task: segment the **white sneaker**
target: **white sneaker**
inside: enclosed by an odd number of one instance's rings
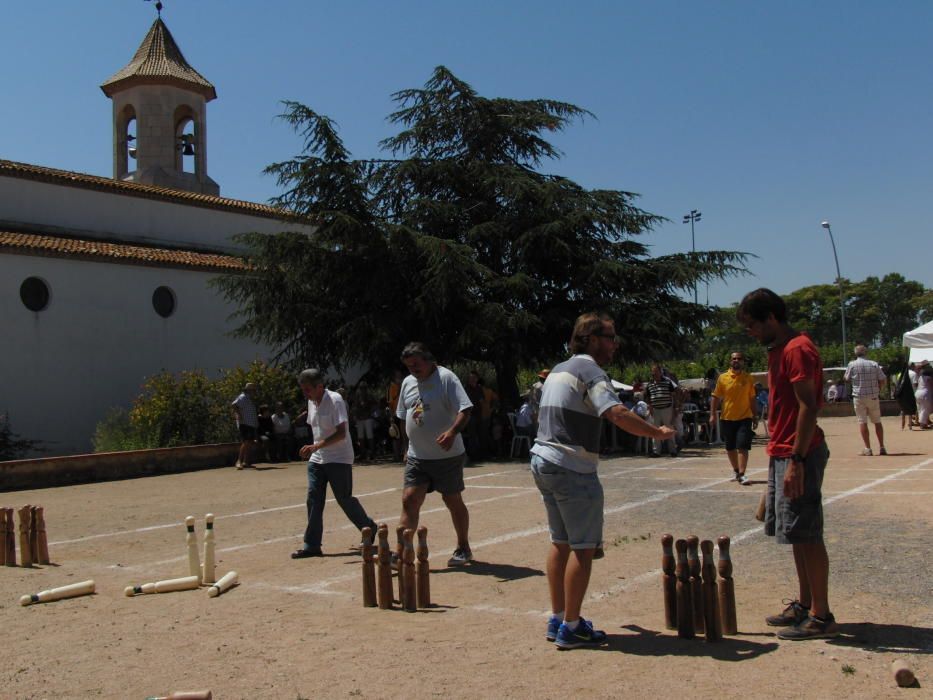
[[[738,481],[741,485],[746,485],[750,483],[750,481],[748,477],[744,474],[743,474],[739,476]]]
[[[863,456],[872,456],[873,454],[872,450],[869,448],[864,448],[861,452],[862,457]]]
[[[471,550],[467,549],[457,548],[448,561],[448,567],[462,566],[473,560],[473,556]]]

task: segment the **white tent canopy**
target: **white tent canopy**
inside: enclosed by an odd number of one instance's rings
[[[926,360],[933,362],[933,320],[917,328],[903,334],[903,346],[911,348],[909,362],[919,362]]]

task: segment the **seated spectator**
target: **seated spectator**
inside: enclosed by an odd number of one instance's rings
[[[516,415],[515,420],[516,431],[518,435],[528,437],[533,441],[535,437],[534,430],[534,415],[533,410],[529,396],[527,394],[523,397],[523,401]]]

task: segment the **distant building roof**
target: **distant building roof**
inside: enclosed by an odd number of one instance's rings
[[[0,252],[98,261],[103,262],[192,269],[202,271],[230,272],[245,271],[248,267],[241,259],[233,256],[159,247],[151,247],[84,239],[55,235],[0,230]]]
[[[175,84],[186,89],[201,93],[207,101],[217,98],[215,87],[193,68],[189,65],[162,19],[158,17],[143,40],[129,64],[105,81],[100,87],[109,98],[121,90],[140,84]]]
[[[131,182],[0,159],[0,177],[4,176],[109,192],[126,195],[215,209],[285,221],[298,221],[299,217],[288,211],[257,203]]]

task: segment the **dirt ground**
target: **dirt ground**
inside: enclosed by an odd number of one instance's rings
[[[687,448],[678,458],[608,457],[599,467],[606,494],[606,558],[596,563],[583,613],[610,636],[602,648],[560,652],[543,638],[548,601],[543,566],[548,545],[543,507],[523,461],[492,462],[466,470],[474,564],[455,571],[444,566],[456,540],[441,498],[430,495],[422,511],[432,553],[432,608],[415,613],[362,608],[357,532],[332,501],[325,512],[325,558],[292,561],[288,554],[300,544],[305,518],[305,465],[263,465],[257,470],[224,469],[0,495],[0,506],[44,505],[53,564],[31,569],[0,567],[0,624],[5,633],[0,698],[143,698],[176,690],[211,688],[215,698],[381,698],[482,697],[533,698],[642,696],[876,698],[933,696],[933,590],[929,536],[933,518],[933,432],[900,431],[898,418],[885,418],[889,456],[862,457],[854,418],[821,420],[832,453],[825,481],[827,543],[831,559],[831,605],[843,632],[835,641],[781,642],[762,619],[797,594],[791,552],[764,537],[753,515],[767,472],[762,440],[756,441],[749,469],[752,485],[736,485],[722,448]],[[716,644],[681,639],[665,628],[659,580],[660,536],[732,537],[739,634]],[[216,514],[218,575],[236,569],[242,584],[219,597],[210,599],[205,590],[125,598],[126,585],[187,575],[184,516],[197,515],[199,538],[207,511]],[[371,517],[394,528],[400,509],[401,465],[357,465],[354,489]],[[21,608],[19,596],[90,578],[97,582],[97,595]],[[894,658],[907,658],[916,671],[920,687],[898,690],[888,668]]]

